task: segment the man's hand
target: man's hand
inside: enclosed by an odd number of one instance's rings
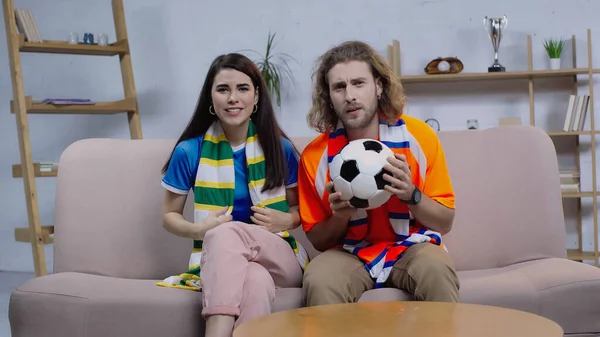
[[[356,211],[356,209],[350,205],[349,201],[343,200],[341,198],[341,192],[334,192],[334,187],[333,182],[329,181],[325,187],[326,190],[329,196],[330,207],[333,214],[326,219],[314,225],[311,230],[307,232],[307,237],[317,251],[324,251],[334,246],[341,244],[343,239],[346,234],[349,220]]]
[[[341,199],[343,193],[339,192],[334,192],[334,185],[332,181],[329,181],[325,187],[326,190],[329,195],[328,199],[330,203],[330,205],[333,215],[342,219],[350,219],[352,215],[356,212],[356,208],[352,207],[349,201]]]
[[[287,230],[291,229],[293,226],[293,215],[289,213],[280,211],[275,209],[252,206],[251,209],[254,213],[250,218],[254,223],[258,225],[263,227],[272,233],[276,233]]]
[[[421,201],[416,205],[409,205],[408,207],[414,216],[422,224],[430,229],[438,232],[443,235],[447,234],[451,229],[454,216],[454,210],[446,207],[438,202],[431,199],[426,195],[422,193]],[[411,178],[411,173],[404,154],[395,154],[395,157],[388,158],[389,164],[383,167],[393,175],[384,174],[384,179],[393,185],[386,185],[385,189],[394,194],[401,200],[410,200],[415,187]]]
[[[382,178],[391,183],[391,185],[386,185],[384,189],[396,195],[401,200],[410,200],[415,187],[411,178],[411,173],[404,154],[395,154],[395,157],[390,157],[387,159],[389,164],[385,165],[384,168],[393,175],[384,174]]]

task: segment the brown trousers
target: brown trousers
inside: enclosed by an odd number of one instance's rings
[[[409,247],[403,256],[394,266],[384,286],[401,289],[411,294],[419,301],[459,302],[459,282],[454,268],[454,264],[448,253],[438,246],[428,243],[420,243]],[[357,302],[364,292],[375,288],[375,282],[366,270],[363,263],[355,256],[346,251],[340,249],[323,252],[310,262],[304,274],[303,281],[303,294],[307,306]]]

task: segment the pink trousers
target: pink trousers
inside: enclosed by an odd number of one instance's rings
[[[253,318],[271,313],[276,287],[300,287],[302,283],[302,270],[289,244],[280,237],[256,225],[252,225],[240,222],[230,222],[221,225],[207,232],[203,242],[202,266],[200,274],[203,284],[203,308],[202,315],[206,318],[211,315],[229,315],[237,317],[235,327]]]

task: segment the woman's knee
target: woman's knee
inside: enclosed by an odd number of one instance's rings
[[[233,222],[224,223],[214,228],[207,231],[204,237],[204,242],[209,242],[214,240],[218,240],[224,238],[239,237],[241,233],[239,232],[243,230],[243,226],[247,226],[249,225],[241,222],[231,221]]]
[[[251,262],[248,264],[246,276],[244,283],[244,291],[248,297],[261,297],[266,295],[270,298],[274,298],[275,294],[275,286],[274,281],[270,274],[266,268],[259,264],[254,262]]]
[[[251,262],[248,266],[243,288],[242,301],[240,307],[240,314],[234,325],[237,326],[251,319],[271,313],[275,297],[276,290],[274,282],[267,269],[257,263]]]

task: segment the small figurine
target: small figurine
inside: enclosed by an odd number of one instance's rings
[[[90,45],[94,44],[94,37],[92,33],[85,33],[83,37],[83,40],[84,44],[88,44]]]

